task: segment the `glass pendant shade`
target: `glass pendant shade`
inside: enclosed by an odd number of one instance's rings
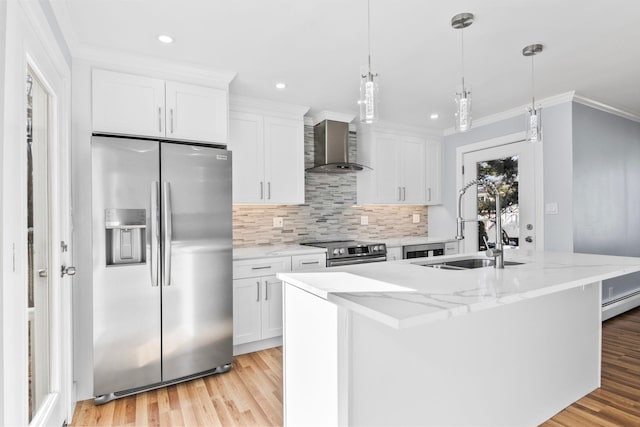
[[[533,106],[528,109],[527,124],[527,132],[526,139],[529,141],[536,142],[541,140],[541,108],[535,109]]]
[[[369,71],[365,73],[361,74],[360,93],[360,98],[358,102],[360,106],[360,121],[367,124],[377,122],[379,117],[378,110],[379,94],[378,83],[373,79],[377,76]]]
[[[464,88],[459,92],[457,92],[455,100],[456,104],[455,121],[455,127],[456,131],[463,132],[468,131],[471,127],[472,121],[471,96],[471,92]]]
[[[455,102],[456,104],[456,110],[454,115],[455,121],[455,129],[459,132],[466,132],[471,128],[472,122],[472,114],[471,91],[465,88],[464,67],[464,29],[470,26],[474,21],[474,15],[471,13],[461,13],[452,17],[451,22],[452,28],[461,30],[461,57],[462,79],[462,85],[459,91],[456,92]]]

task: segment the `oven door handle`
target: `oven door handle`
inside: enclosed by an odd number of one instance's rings
[[[362,257],[354,259],[345,259],[327,260],[327,267],[344,266],[349,265],[353,265],[365,263],[387,261],[386,254],[382,256],[372,257]]]

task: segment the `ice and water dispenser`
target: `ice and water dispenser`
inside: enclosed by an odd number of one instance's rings
[[[134,264],[144,264],[146,261],[146,209],[116,209],[110,208],[105,210],[106,255],[106,266]]]

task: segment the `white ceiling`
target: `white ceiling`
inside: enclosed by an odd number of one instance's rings
[[[546,49],[535,58],[535,96],[540,99],[571,91],[640,117],[640,0],[371,0],[372,67],[379,75],[382,120],[414,126],[443,130],[453,126],[454,93],[461,77],[460,31],[450,28],[451,16],[461,12],[473,12],[477,18],[472,26],[464,30],[465,50],[465,80],[473,93],[474,118],[480,118],[525,105],[531,99],[531,59],[521,56],[522,47],[532,43],[542,43]],[[237,75],[231,84],[231,93],[309,106],[312,113],[324,110],[357,114],[360,69],[367,59],[366,0],[50,0],[74,56],[87,49],[106,49],[159,58],[218,71],[235,71]],[[172,45],[161,45],[155,37],[166,33],[176,38]],[[273,86],[279,80],[289,84],[286,90],[278,91]],[[439,120],[429,120],[429,114],[440,113]]]

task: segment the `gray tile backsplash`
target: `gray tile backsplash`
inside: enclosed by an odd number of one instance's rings
[[[305,205],[262,206],[258,205],[233,205],[233,243],[235,247],[281,244],[292,244],[310,241],[355,239],[362,240],[375,240],[411,236],[427,236],[428,206],[400,205],[370,205],[356,206],[356,174],[339,174],[305,173]],[[313,127],[306,125],[305,130],[305,168],[313,166]],[[351,160],[356,162],[356,132],[349,132],[349,155]],[[282,217],[284,221],[284,228],[273,228],[273,217]],[[412,222],[413,214],[420,214],[420,222],[416,224]],[[361,225],[361,216],[368,216],[368,225]]]

